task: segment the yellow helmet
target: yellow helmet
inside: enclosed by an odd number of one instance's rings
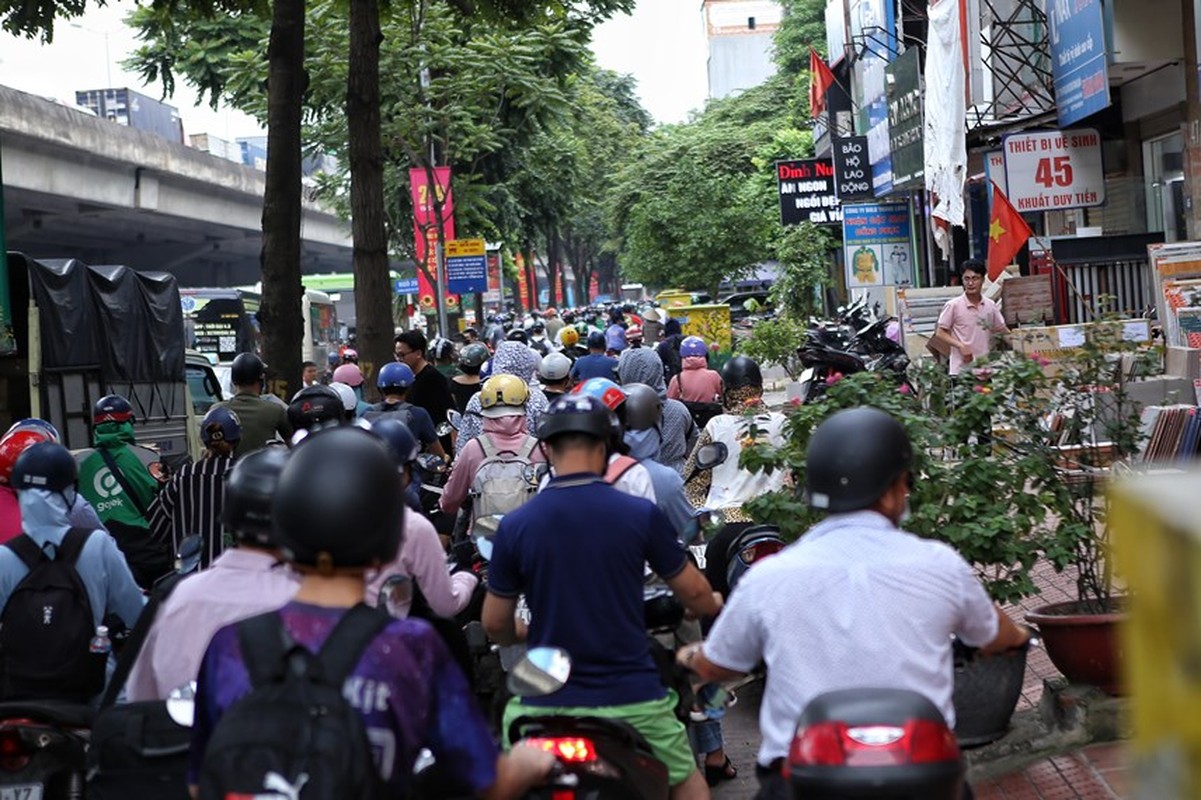
[[[481,415],[486,418],[495,418],[524,414],[529,392],[527,384],[515,375],[503,374],[490,377],[482,386],[480,392]]]
[[[559,337],[563,347],[572,347],[578,344],[579,340],[579,333],[573,326],[564,326],[559,333]]]

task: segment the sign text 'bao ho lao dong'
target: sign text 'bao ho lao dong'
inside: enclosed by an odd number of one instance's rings
[[[787,226],[807,222],[820,225],[842,223],[842,214],[835,188],[834,164],[828,159],[776,161],[777,180],[782,224]]]

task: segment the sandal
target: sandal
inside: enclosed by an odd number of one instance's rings
[[[738,772],[727,755],[722,765],[715,766],[707,763],[704,764],[705,779],[709,787],[716,787],[720,782],[734,779],[738,776]]]

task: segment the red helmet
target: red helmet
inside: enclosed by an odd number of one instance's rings
[[[0,484],[8,485],[17,459],[26,449],[38,443],[55,441],[46,431],[26,429],[19,429],[4,436],[0,441]]]

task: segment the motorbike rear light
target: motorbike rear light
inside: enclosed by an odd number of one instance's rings
[[[752,544],[742,549],[739,553],[739,557],[743,562],[749,566],[757,561],[780,552],[785,546],[783,542],[775,541],[760,541]]]
[[[837,766],[860,767],[887,766],[954,761],[959,758],[960,752],[953,734],[946,725],[936,721],[920,719],[909,721],[903,725],[869,725],[849,726],[842,722],[830,721],[809,726],[797,732],[790,749],[789,764],[795,766]]]
[[[0,769],[8,771],[14,771],[22,769],[28,764],[32,752],[23,740],[19,731],[15,729],[0,730]]]
[[[537,737],[524,740],[527,744],[537,747],[556,756],[559,760],[570,763],[588,763],[597,761],[597,754],[593,742],[588,739],[576,737]]]

